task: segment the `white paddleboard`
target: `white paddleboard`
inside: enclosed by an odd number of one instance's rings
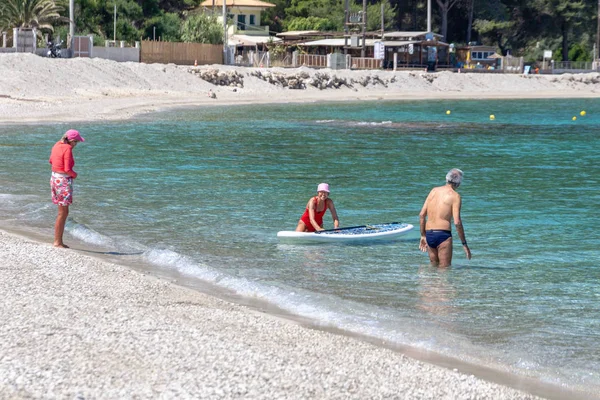
[[[290,242],[348,242],[374,240],[387,240],[396,238],[405,234],[412,230],[415,226],[405,223],[394,222],[390,223],[378,224],[326,230],[317,232],[307,232],[281,231],[276,234],[280,240]]]

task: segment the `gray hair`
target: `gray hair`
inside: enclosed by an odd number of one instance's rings
[[[446,178],[447,183],[452,184],[458,187],[461,183],[463,178],[463,171],[459,169],[455,168],[453,168],[447,173]]]

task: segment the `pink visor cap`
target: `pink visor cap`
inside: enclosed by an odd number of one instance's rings
[[[330,186],[326,183],[322,183],[318,185],[317,191],[319,192],[323,191],[328,193],[330,192],[329,187]]]
[[[71,129],[66,132],[66,138],[69,140],[74,140],[82,142],[86,141],[85,140],[80,134],[77,130]]]

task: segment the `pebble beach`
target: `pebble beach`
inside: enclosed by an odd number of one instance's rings
[[[0,276],[0,289],[4,295],[0,307],[3,323],[0,329],[0,399],[53,398],[99,398],[316,399],[535,399],[539,397],[450,369],[418,361],[397,352],[349,337],[304,327],[297,323],[224,301],[132,269],[93,258],[75,249],[59,249],[2,231],[0,235],[0,246],[4,253]]]

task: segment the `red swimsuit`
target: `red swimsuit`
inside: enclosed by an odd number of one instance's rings
[[[327,199],[325,202],[325,206],[323,210],[319,212],[317,211],[318,199],[316,196],[314,197],[315,207],[314,214],[315,220],[319,226],[323,226],[323,217],[327,209]],[[305,225],[309,232],[314,232],[316,231],[313,225],[311,224],[310,220],[309,211],[307,207],[304,213],[301,218],[301,220]]]

